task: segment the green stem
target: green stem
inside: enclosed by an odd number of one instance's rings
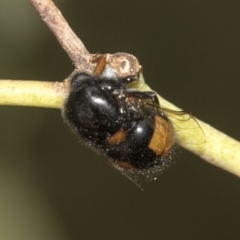
[[[35,107],[60,108],[63,102],[65,91],[62,83],[56,82],[34,81],[12,80],[0,80],[0,104],[3,105],[31,106]]]
[[[181,146],[192,152],[212,164],[240,177],[240,143],[237,141],[215,129],[209,125],[195,118],[188,118],[185,114],[176,118],[170,118],[173,123],[173,127],[175,128],[176,142]],[[65,97],[67,95],[67,91],[62,83],[56,82],[28,81],[11,80],[0,80],[0,105],[7,105],[28,106],[54,108],[61,108]],[[143,91],[150,91],[151,89],[146,85],[142,76],[141,76],[140,80],[136,83],[134,87]],[[159,95],[160,104],[165,107],[174,110],[181,110],[161,97]],[[196,120],[200,126],[200,127],[196,124]]]

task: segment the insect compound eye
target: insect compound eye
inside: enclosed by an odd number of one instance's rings
[[[77,90],[84,82],[89,80],[89,78],[93,77],[90,74],[83,72],[79,73],[77,73],[73,76],[71,80],[70,85],[71,90]]]

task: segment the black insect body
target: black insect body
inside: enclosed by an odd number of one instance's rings
[[[106,157],[109,161],[120,169],[141,172],[147,171],[165,165],[167,157],[171,154],[173,147],[174,140],[172,124],[164,113],[160,111],[160,107],[158,99],[154,92],[142,92],[127,88],[128,83],[138,80],[138,76],[131,76],[124,78],[108,78],[97,75],[91,75],[84,72],[78,72],[70,79],[70,93],[66,100],[62,113],[64,118],[72,130],[91,147]]]

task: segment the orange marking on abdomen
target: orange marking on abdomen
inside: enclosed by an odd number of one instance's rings
[[[128,133],[127,131],[123,131],[121,130],[117,132],[110,137],[108,138],[107,142],[112,145],[118,144],[126,140],[126,138]]]
[[[169,154],[171,149],[173,145],[173,129],[171,123],[166,119],[158,115],[155,116],[154,131],[152,137],[149,143],[148,148],[152,150],[157,156],[161,155],[164,157],[165,157]]]

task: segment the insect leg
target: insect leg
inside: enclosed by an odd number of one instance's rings
[[[134,91],[130,90],[129,93],[135,97],[142,99],[149,100],[151,100],[154,105],[158,106],[160,105],[159,100],[156,93],[152,91],[144,92],[138,91]]]
[[[98,54],[96,54],[93,59],[92,61],[93,63],[96,62],[97,64],[93,72],[96,75],[100,75],[103,71],[105,68],[107,63],[106,62],[106,55]]]

